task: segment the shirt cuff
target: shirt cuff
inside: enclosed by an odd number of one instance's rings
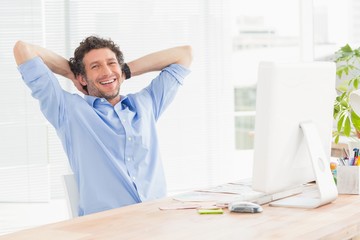
[[[179,64],[171,64],[171,65],[167,67],[164,69],[162,69],[167,71],[174,76],[177,81],[182,85],[183,85],[184,78],[189,74],[190,74],[191,71],[187,68]]]
[[[18,66],[18,69],[22,76],[25,82],[29,82],[33,80],[38,78],[48,71],[48,70],[42,59],[39,57],[35,57]]]

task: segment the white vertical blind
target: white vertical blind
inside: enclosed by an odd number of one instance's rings
[[[44,32],[44,46],[49,49],[67,58],[69,58],[71,54],[68,35],[68,1],[60,0],[43,0],[43,10]],[[49,124],[48,133],[48,139],[47,137],[49,151],[48,156],[50,177],[51,193],[50,191],[51,198],[59,198],[64,196],[63,184],[61,176],[70,171],[70,168],[65,154],[59,139],[54,128]],[[64,89],[71,91],[75,91],[70,81],[59,76],[59,80]]]
[[[351,0],[350,3],[350,10],[351,18],[350,16],[349,26],[347,30],[349,31],[349,34],[350,42],[354,44],[359,44],[360,42],[360,5],[359,1],[353,0]]]
[[[47,201],[49,197],[47,146],[46,134],[47,136],[47,127],[43,117],[39,113],[37,103],[31,97],[29,92],[21,82],[12,53],[12,49],[16,40],[21,38],[39,44],[43,44],[43,37],[44,23],[42,17],[42,1],[38,0],[19,0],[17,1],[2,1],[0,11],[0,70],[2,77],[0,84],[1,111],[0,126],[0,201],[28,202],[29,201]]]

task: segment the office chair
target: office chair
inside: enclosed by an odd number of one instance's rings
[[[77,186],[77,183],[74,174],[66,174],[68,175],[63,175],[63,182],[64,182],[67,205],[69,212],[69,216],[72,218],[78,217],[79,198],[79,194]]]

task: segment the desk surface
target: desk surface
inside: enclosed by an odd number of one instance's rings
[[[335,202],[316,209],[299,209],[264,206],[264,212],[255,214],[231,213],[226,209],[224,214],[214,215],[199,215],[195,209],[179,210],[160,210],[158,208],[180,203],[171,199],[166,199],[134,205],[77,218],[70,220],[26,230],[0,237],[0,239],[33,239],[40,240],[45,239],[58,240],[121,239],[137,239],[141,240],[148,239],[188,239],[219,239],[223,240],[240,239],[334,239],[347,239],[360,234],[360,195],[340,195]]]

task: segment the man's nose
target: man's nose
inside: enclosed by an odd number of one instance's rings
[[[105,76],[110,75],[111,75],[112,72],[110,67],[106,65],[105,65],[102,70],[104,71],[102,71],[103,75],[107,75]]]

